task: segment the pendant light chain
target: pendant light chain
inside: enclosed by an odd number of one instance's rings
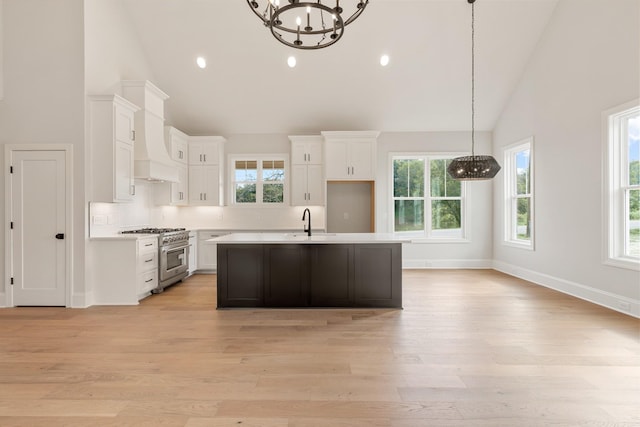
[[[472,6],[471,41],[471,81],[472,85],[471,92],[472,90],[471,102],[472,118],[471,116],[472,138],[472,157],[475,157],[475,2],[470,5]]]

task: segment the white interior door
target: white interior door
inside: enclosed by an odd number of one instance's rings
[[[13,226],[11,240],[13,306],[66,306],[67,284],[66,257],[68,240],[66,234],[66,168],[64,151],[11,151],[11,221]]]

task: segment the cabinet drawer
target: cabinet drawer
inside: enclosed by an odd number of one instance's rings
[[[158,286],[158,273],[157,269],[155,269],[138,275],[138,281],[137,285],[138,293],[142,294],[150,291]]]
[[[219,237],[226,234],[223,232],[217,232],[199,231],[198,234],[198,239],[201,240],[205,240],[213,238]]]
[[[140,254],[144,253],[157,252],[158,250],[158,239],[156,238],[150,238],[148,239],[141,239],[137,241],[138,247],[138,253]]]
[[[157,269],[158,265],[158,251],[153,251],[155,252],[141,253],[138,257],[138,273],[146,272],[152,270]]]

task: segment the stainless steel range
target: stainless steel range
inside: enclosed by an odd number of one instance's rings
[[[180,281],[188,275],[189,263],[189,232],[183,228],[145,228],[141,229],[125,231],[121,233],[130,234],[158,234],[159,269],[158,287],[151,292],[153,293],[160,293],[167,287],[175,283]]]

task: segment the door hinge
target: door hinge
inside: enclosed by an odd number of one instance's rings
[[[10,284],[13,285],[14,285],[14,279],[12,276],[10,279]]]
[[[13,166],[10,166],[10,174],[13,174]]]
[[[14,229],[14,224],[12,220],[10,223],[10,229]]]

